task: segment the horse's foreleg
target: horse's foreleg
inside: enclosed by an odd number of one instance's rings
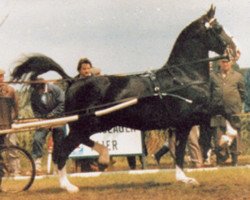
[[[200,185],[199,184],[194,178],[188,177],[185,174],[183,170],[184,161],[185,151],[186,146],[187,142],[188,134],[190,133],[186,133],[182,131],[179,132],[176,132],[176,148],[175,153],[176,159],[175,157],[176,165],[176,180],[184,183],[196,185]],[[176,130],[178,131],[178,129]],[[189,129],[188,130],[189,132]]]
[[[108,148],[103,145],[99,144],[100,143],[95,142],[93,147],[91,148],[94,150],[98,152],[99,153],[99,157],[98,160],[99,164],[106,165],[108,165],[110,161],[109,153]]]

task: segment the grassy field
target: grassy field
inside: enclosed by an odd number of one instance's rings
[[[187,175],[194,177],[200,182],[200,186],[192,186],[179,183],[175,181],[175,175],[173,170],[166,170],[154,173],[140,174],[125,174],[121,172],[105,173],[97,177],[86,177],[82,178],[76,177],[70,177],[70,180],[75,184],[80,187],[80,192],[75,194],[69,194],[58,187],[58,182],[56,178],[46,178],[39,180],[35,180],[34,184],[29,191],[16,194],[12,194],[0,193],[0,199],[3,200],[11,199],[26,200],[53,200],[58,199],[62,200],[67,199],[106,200],[122,200],[126,199],[147,200],[151,199],[158,200],[165,199],[169,200],[176,199],[195,199],[193,200],[206,199],[231,200],[235,199],[250,200],[250,168],[235,168],[227,167],[209,171],[203,171],[187,172]]]
[[[194,200],[205,199],[225,200],[223,199],[234,200],[250,200],[250,156],[242,155],[239,158],[239,163],[242,167],[232,168],[234,167],[205,168],[211,170],[203,171],[191,171],[187,169],[187,175],[196,178],[199,182],[201,186],[191,186],[176,182],[175,177],[175,173],[173,169],[173,162],[170,156],[166,155],[162,160],[160,170],[154,170],[159,168],[151,156],[147,156],[146,160],[147,164],[147,168],[152,173],[138,174],[134,172],[147,172],[146,170],[132,171],[132,174],[126,173],[129,169],[127,162],[126,157],[114,157],[115,164],[109,167],[107,172],[102,173],[99,177],[70,177],[71,182],[80,187],[80,192],[75,194],[70,194],[59,188],[59,184],[56,177],[48,177],[41,179],[36,179],[33,185],[28,191],[16,194],[0,193],[0,200],[10,200],[14,199],[23,200],[53,200],[57,199],[64,200],[68,199],[73,200],[83,199],[90,200],[124,200],[128,199],[145,200],[163,200],[161,199],[172,200],[190,199]],[[74,174],[74,164],[72,160],[68,163],[68,171]],[[141,169],[141,165],[137,157],[137,169]],[[184,168],[189,168],[192,166],[187,161]],[[230,166],[230,158],[224,166]],[[46,164],[43,167],[46,172]],[[98,172],[93,174],[97,175]]]

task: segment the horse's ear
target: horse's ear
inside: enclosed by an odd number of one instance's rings
[[[207,16],[209,19],[214,18],[216,7],[212,6],[214,5],[212,4],[210,9],[207,13]]]

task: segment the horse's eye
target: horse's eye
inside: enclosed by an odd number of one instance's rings
[[[221,33],[223,29],[224,28],[220,25],[216,25],[215,24],[214,29],[217,33]]]

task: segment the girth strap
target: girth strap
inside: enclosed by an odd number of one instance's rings
[[[155,96],[159,96],[160,98],[161,100],[162,98],[162,94],[164,93],[162,93],[160,84],[157,78],[156,77],[155,73],[151,72],[153,71],[148,71],[147,75],[148,75],[152,83],[154,90],[154,94]]]

